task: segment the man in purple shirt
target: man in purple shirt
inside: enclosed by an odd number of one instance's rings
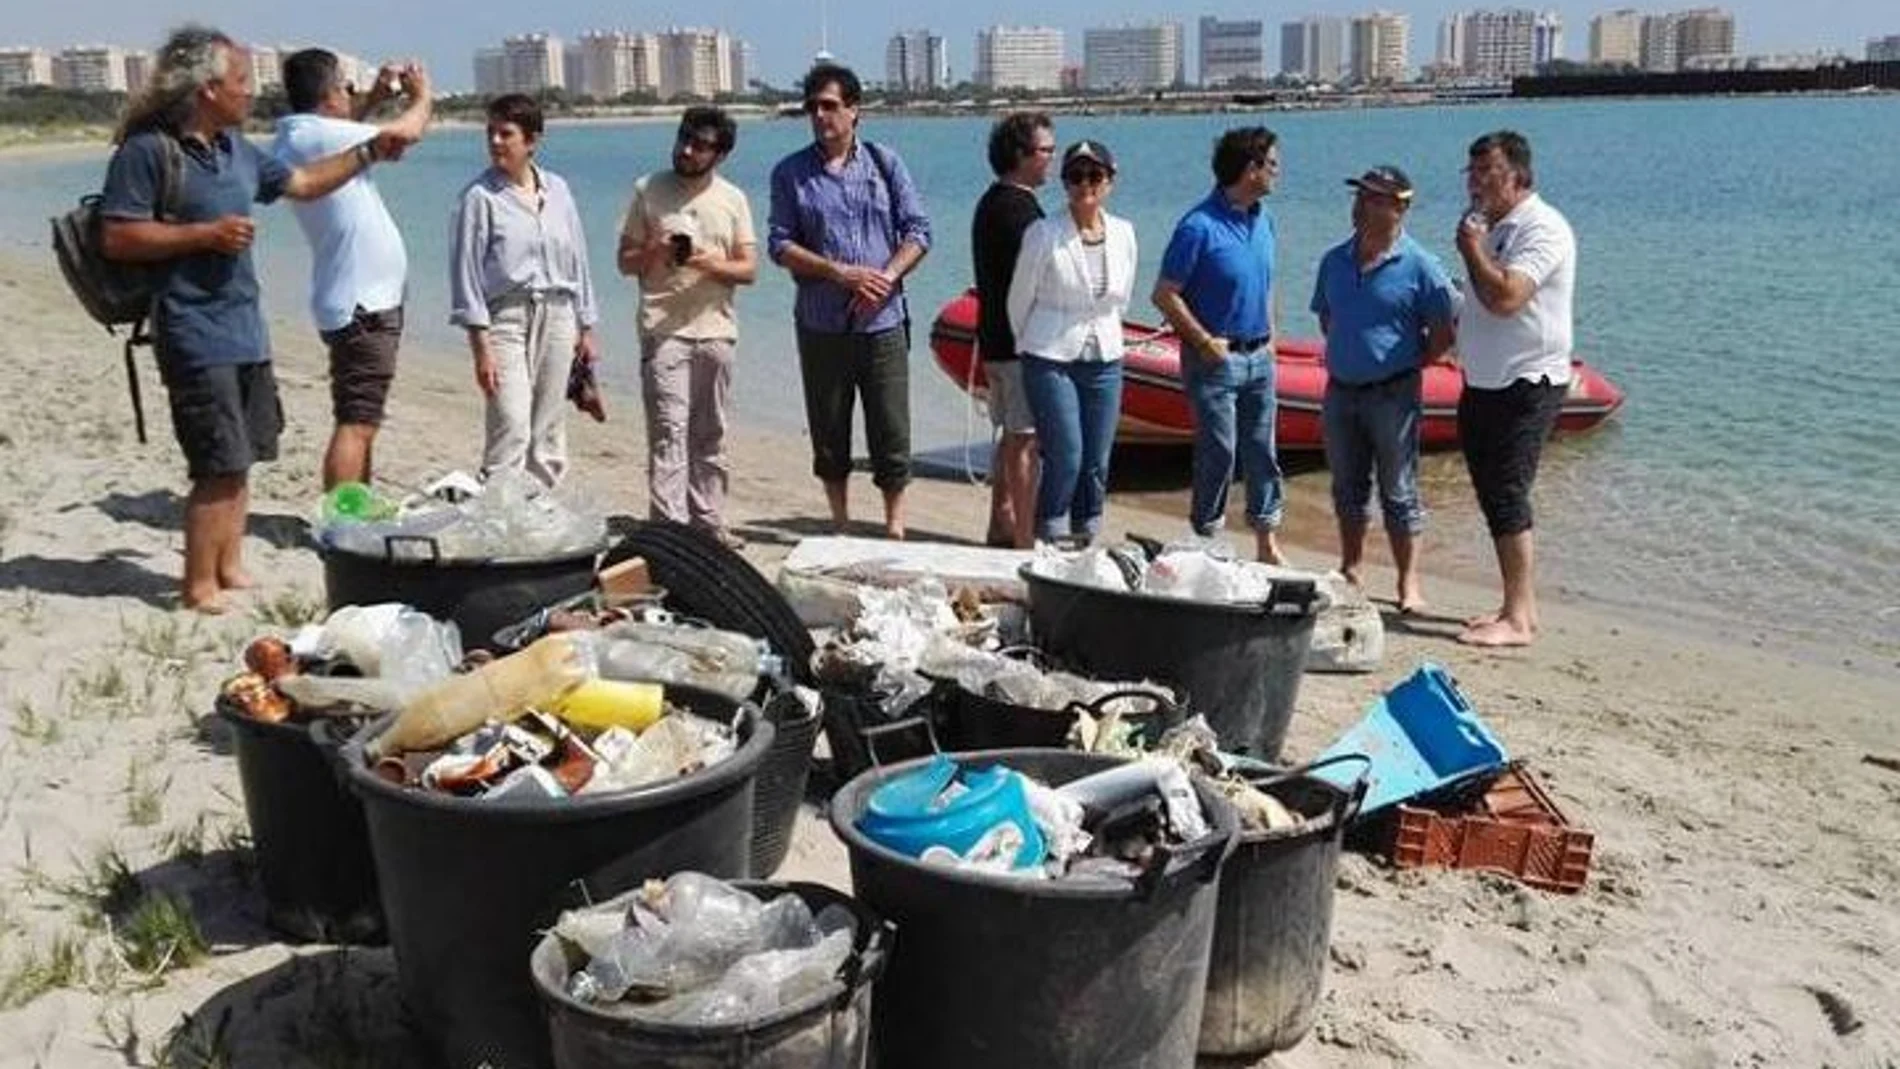
[[[811,122],[815,143],[782,159],[771,173],[768,255],[795,276],[797,292],[794,314],[815,475],[823,482],[834,526],[842,532],[849,520],[847,481],[851,468],[851,424],[855,400],[861,396],[874,483],[884,494],[886,536],[904,538],[904,490],[909,478],[909,308],[900,282],[925,256],[931,241],[930,225],[914,182],[896,152],[857,137],[861,83],[849,68],[822,63],[811,70],[803,82],[803,106]]]

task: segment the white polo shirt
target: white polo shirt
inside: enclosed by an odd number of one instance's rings
[[[368,171],[357,175],[324,198],[293,203],[293,211],[313,251],[311,310],[319,331],[332,331],[349,325],[358,306],[369,312],[387,311],[402,305],[407,265],[403,240]],[[288,115],[279,121],[271,154],[295,168],[353,147],[378,135],[378,126],[308,113]]]
[[[1546,378],[1555,386],[1570,382],[1573,344],[1573,300],[1577,252],[1574,234],[1565,218],[1533,192],[1490,229],[1487,239],[1492,254],[1502,268],[1528,276],[1535,288],[1529,302],[1513,316],[1499,317],[1485,309],[1468,284],[1457,327],[1457,350],[1467,385],[1482,389],[1503,389],[1520,379]]]

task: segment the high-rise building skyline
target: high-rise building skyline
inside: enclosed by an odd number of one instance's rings
[[[117,47],[101,45],[81,45],[64,49],[54,56],[52,64],[52,82],[57,88],[87,92],[126,92],[128,88],[124,50]]]
[[[1637,66],[1641,64],[1644,16],[1634,9],[1625,8],[1597,15],[1591,21],[1587,59],[1593,64]]]
[[[1230,21],[1211,16],[1203,16],[1198,23],[1198,80],[1201,85],[1211,87],[1264,80],[1265,75],[1264,23],[1259,19]]]
[[[45,49],[33,47],[0,48],[0,90],[22,88],[32,86],[47,86],[52,84],[52,54]]]
[[[720,94],[732,91],[732,60],[731,37],[716,28],[669,28],[659,34],[660,68],[660,96],[664,100],[686,97],[710,100]]]
[[[1706,7],[1677,12],[1675,17],[1677,30],[1676,56],[1678,68],[1683,68],[1713,59],[1732,57],[1735,52],[1735,25],[1733,16],[1724,8]]]
[[[1521,9],[1481,10],[1458,13],[1446,19],[1454,27],[1449,36],[1455,36],[1460,47],[1448,58],[1441,55],[1440,61],[1453,66],[1464,76],[1490,80],[1505,80],[1530,74],[1535,70],[1538,15],[1531,10]],[[1441,26],[1441,38],[1448,35]]]
[[[1554,11],[1544,11],[1537,15],[1534,24],[1533,51],[1533,69],[1540,71],[1550,63],[1565,58],[1564,22],[1561,14]]]
[[[977,31],[973,80],[978,84],[996,89],[1053,90],[1060,88],[1064,63],[1065,34],[1063,30],[1051,27],[998,26]]]
[[[906,93],[926,93],[948,88],[950,84],[948,57],[944,37],[929,30],[914,30],[896,33],[892,36],[886,47],[885,85],[888,90]]]
[[[1638,65],[1646,71],[1659,72],[1671,72],[1678,69],[1677,37],[1676,15],[1670,14],[1643,16]]]
[[[560,37],[546,33],[527,33],[505,37],[502,43],[501,87],[497,92],[535,94],[549,90],[566,88],[565,65],[566,54]]]
[[[617,31],[590,31],[582,35],[576,46],[567,52],[572,61],[565,64],[569,91],[603,100],[617,99],[629,93],[659,93],[659,39],[651,33],[632,33]]]
[[[1379,10],[1353,17],[1351,23],[1350,72],[1352,81],[1359,84],[1388,84],[1405,80],[1409,66],[1409,17],[1397,12]]]
[[[1865,59],[1869,62],[1900,62],[1900,33],[1871,39],[1866,42]]]
[[[1142,25],[1091,28],[1084,31],[1084,87],[1096,91],[1165,89],[1183,83],[1185,72],[1181,24],[1176,21]]]
[[[1315,83],[1337,83],[1346,76],[1347,23],[1343,18],[1321,15],[1313,15],[1282,24],[1280,73]]]

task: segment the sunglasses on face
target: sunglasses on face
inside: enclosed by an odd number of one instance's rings
[[[706,153],[717,153],[721,146],[716,138],[699,137],[683,132],[677,136],[676,143],[679,147]]]
[[[808,115],[820,113],[829,114],[842,110],[845,106],[842,100],[831,98],[816,98],[803,101],[802,109]]]
[[[1090,168],[1070,171],[1064,175],[1064,182],[1071,185],[1096,185],[1105,184],[1111,178],[1108,172],[1101,169]]]

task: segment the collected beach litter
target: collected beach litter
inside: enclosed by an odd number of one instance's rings
[[[848,909],[829,904],[815,915],[800,895],[785,892],[766,902],[741,887],[695,872],[681,872],[661,881],[655,880],[603,904],[563,913],[551,931],[567,952],[571,970],[564,987],[571,998],[610,1013],[648,1021],[701,1026],[738,1024],[766,1017],[832,985],[855,952],[857,921]]]
[[[319,715],[371,713],[400,707],[412,694],[452,674],[464,661],[458,629],[400,604],[340,607],[321,624],[305,626],[288,639],[275,635],[261,635],[248,644],[243,655],[246,671],[223,684],[220,697],[251,718],[267,722],[300,721]]]
[[[392,500],[359,483],[341,483],[323,497],[315,530],[318,542],[327,549],[377,558],[451,560],[534,558],[599,548],[606,541],[605,519],[556,492],[545,490],[524,473],[500,472],[483,483],[458,472],[435,481],[423,492]]]
[[[522,650],[445,680],[415,695],[364,750],[379,776],[403,786],[486,799],[550,799],[634,788],[693,773],[731,757],[737,745],[733,726],[702,718],[665,701],[665,684],[600,678],[596,644],[587,632],[550,634]]]

